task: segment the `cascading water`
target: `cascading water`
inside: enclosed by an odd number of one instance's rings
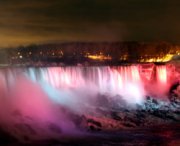
[[[38,83],[42,83],[47,84],[56,90],[61,89],[61,90],[66,89],[80,90],[86,88],[92,89],[96,92],[103,94],[107,93],[113,96],[117,95],[121,95],[128,101],[132,101],[132,99],[134,103],[142,102],[143,98],[147,92],[145,88],[145,85],[154,83],[153,84],[154,87],[161,86],[167,86],[169,78],[166,65],[156,66],[151,66],[151,68],[145,69],[143,72],[143,65],[133,65],[129,66],[123,66],[111,67],[107,66],[99,67],[58,67],[36,68],[28,68],[20,69],[22,68],[14,69],[5,69],[1,70],[0,74],[1,84],[1,88],[9,87],[14,82],[18,82],[17,78],[21,76],[21,75],[25,76],[32,81]]]
[[[42,82],[50,84],[53,87],[57,89],[62,89],[67,88],[78,89],[80,90],[85,88],[85,87],[93,89],[97,92],[99,92],[102,94],[107,93],[113,96],[118,94],[123,96],[126,100],[131,102],[133,100],[134,104],[142,101],[144,96],[148,91],[145,87],[146,85],[151,86],[153,85],[153,88],[161,88],[162,94],[166,93],[169,81],[170,75],[167,69],[166,65],[155,66],[151,66],[151,70],[146,69],[145,72],[142,72],[143,65],[132,65],[130,66],[125,66],[111,67],[107,66],[101,67],[60,67],[38,68],[29,68],[24,71],[28,77],[36,82]],[[153,91],[158,93],[158,90]]]
[[[18,132],[14,125],[24,122],[24,127],[20,127],[23,129],[30,129],[26,125],[30,125],[36,129],[43,129],[44,125],[49,125],[52,132],[52,122],[58,130],[58,126],[64,132],[72,131],[75,127],[65,114],[64,116],[63,111],[59,112],[57,106],[65,107],[76,113],[85,114],[86,111],[85,106],[92,106],[92,100],[96,100],[97,94],[105,95],[109,96],[109,100],[113,100],[114,97],[122,97],[130,106],[137,103],[140,104],[145,100],[145,95],[153,93],[154,94],[165,95],[168,86],[172,77],[166,65],[157,66],[153,65],[145,66],[147,65],[131,65],[129,66],[117,66],[111,67],[107,66],[95,67],[54,67],[32,68],[5,68],[0,70],[0,83],[1,81],[0,90],[1,93],[0,98],[0,119],[1,117],[0,125],[8,126],[11,133],[20,139],[24,133],[33,139],[36,138],[32,134],[25,131],[17,133]],[[57,136],[48,131],[43,132],[40,130],[36,130],[41,132],[35,134],[46,138],[50,135]],[[19,120],[17,120],[17,116],[19,116]]]
[[[28,77],[36,82],[42,82],[50,84],[53,87],[57,89],[72,88],[76,90],[80,90],[86,88],[91,88],[95,90],[95,92],[98,92],[102,94],[107,93],[113,96],[118,94],[123,96],[123,97],[127,96],[131,96],[128,98],[133,98],[129,100],[129,101],[133,99],[133,102],[139,102],[141,101],[144,94],[143,86],[141,78],[139,72],[138,66],[128,66],[124,67],[72,67],[61,67],[39,68],[30,68],[26,70],[26,73]]]

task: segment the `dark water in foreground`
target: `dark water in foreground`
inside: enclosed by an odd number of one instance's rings
[[[34,146],[82,146],[180,146],[180,124],[173,124],[171,125],[162,125],[154,127],[142,128],[127,130],[123,130],[116,132],[101,132],[95,133],[93,132],[86,135],[78,136],[70,136],[62,138],[59,138],[59,140],[50,139],[45,141],[37,141],[29,143],[19,143],[14,139],[4,133],[1,132],[0,139],[2,145],[9,146],[17,146],[21,145]]]

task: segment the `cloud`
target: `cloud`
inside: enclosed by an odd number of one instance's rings
[[[176,0],[171,1],[169,0],[158,0],[154,1],[150,0],[126,0],[122,1],[116,0],[90,0],[92,1],[85,0],[51,0],[53,1],[45,0],[8,0],[4,1],[0,1],[0,47],[21,45],[31,43],[47,42],[55,40],[58,41],[106,41],[115,41],[119,40],[132,41],[136,40],[141,41],[164,40],[171,41],[173,40],[178,42],[177,38],[180,33],[179,24],[180,26],[180,21],[178,20],[180,11],[178,7],[179,2]]]

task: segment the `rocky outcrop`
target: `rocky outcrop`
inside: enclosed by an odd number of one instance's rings
[[[119,101],[123,100],[121,101],[123,102],[117,102],[117,100],[113,101],[109,102],[109,106],[108,110],[105,106],[100,106],[98,107],[93,115],[84,115],[87,125],[87,129],[94,131],[95,130],[100,130],[104,131],[108,130],[117,130],[121,129],[142,127],[160,125],[174,123],[178,123],[180,120],[180,101],[178,100],[174,101],[174,102],[158,100],[148,96],[144,103],[140,105],[136,105],[136,107],[131,107],[126,103],[125,103],[123,99],[119,98]],[[105,98],[105,95],[100,98]],[[105,101],[108,102],[107,98]]]

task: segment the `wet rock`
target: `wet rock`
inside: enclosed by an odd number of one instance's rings
[[[131,127],[152,126],[157,124],[170,123],[174,122],[176,123],[180,121],[180,114],[179,116],[180,111],[180,107],[179,103],[172,102],[155,99],[149,96],[147,98],[143,104],[137,104],[136,107],[131,107],[126,104],[121,97],[118,96],[117,98],[113,98],[113,99],[110,103],[110,107],[112,108],[106,108],[106,111],[104,108],[100,110],[96,110],[96,115],[104,117],[110,121],[110,119],[115,120],[112,128],[118,127],[118,126],[122,125],[129,128]],[[89,127],[92,130],[97,130],[98,126],[93,122],[88,121]],[[99,118],[99,123],[106,121],[101,121]]]
[[[111,115],[112,118],[116,120],[122,120],[122,118],[118,112],[112,112]]]
[[[92,119],[87,119],[87,124],[89,128],[90,131],[101,131],[102,126],[100,122],[98,121],[96,121]]]
[[[92,119],[88,119],[87,122],[90,123],[91,123],[99,127],[102,127],[101,123]]]
[[[177,100],[180,100],[180,82],[176,82],[178,83],[173,84],[170,89],[169,92],[169,100],[172,102],[177,102]]]
[[[136,125],[134,123],[130,122],[126,122],[122,124],[126,127],[136,127]]]

